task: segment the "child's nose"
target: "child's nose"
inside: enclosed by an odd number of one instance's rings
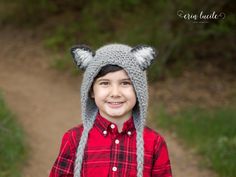
[[[116,96],[120,96],[120,94],[119,87],[114,85],[113,87],[112,85],[111,92],[111,96],[115,97]]]

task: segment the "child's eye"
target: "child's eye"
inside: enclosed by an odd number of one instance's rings
[[[127,81],[122,82],[121,84],[126,86],[127,85],[131,85],[131,82]]]
[[[99,85],[109,85],[109,82],[103,82],[105,81],[101,82],[100,81]]]

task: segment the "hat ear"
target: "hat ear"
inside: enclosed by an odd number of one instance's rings
[[[91,48],[85,45],[76,45],[71,48],[71,53],[75,62],[78,67],[84,70],[85,70],[95,54],[91,49]]]
[[[137,63],[138,61],[140,67],[142,70],[146,70],[150,65],[157,55],[157,54],[156,50],[152,47],[145,45],[139,45],[137,46],[132,48],[131,51],[137,60]]]

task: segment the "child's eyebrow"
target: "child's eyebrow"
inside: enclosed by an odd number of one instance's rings
[[[109,79],[98,78],[96,81],[96,82],[105,81],[109,81]]]
[[[102,81],[110,81],[112,79],[99,78],[95,81],[99,82]],[[131,79],[129,78],[125,78],[121,79],[118,80],[122,81],[131,81]]]
[[[131,81],[131,79],[129,78],[125,78],[120,80],[124,81]]]

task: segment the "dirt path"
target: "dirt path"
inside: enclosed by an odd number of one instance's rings
[[[2,90],[8,104],[15,113],[22,124],[27,134],[27,140],[30,146],[29,159],[24,169],[24,177],[44,177],[48,176],[49,171],[58,152],[62,134],[68,129],[79,123],[80,108],[79,101],[79,78],[72,78],[70,76],[54,71],[48,66],[49,60],[48,54],[42,49],[40,41],[34,38],[31,33],[12,31],[11,33],[7,30],[2,30],[0,34],[1,45],[0,52],[0,89]],[[199,168],[195,157],[182,148],[175,139],[168,134],[164,133],[168,144],[172,163],[174,176],[177,177],[189,176],[194,177],[213,177],[213,173]]]

